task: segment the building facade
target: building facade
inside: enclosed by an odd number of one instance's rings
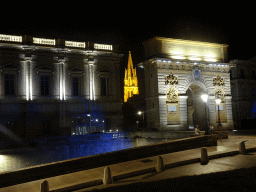
[[[242,127],[245,126],[249,126],[241,121],[245,121],[249,120],[248,123],[256,117],[256,102],[255,104],[256,98],[256,59],[255,57],[249,60],[236,60],[230,61],[230,63],[235,65],[236,66],[231,69],[230,73],[232,97],[232,106],[233,110],[234,128],[237,129],[247,129],[250,127]],[[249,125],[252,127],[253,127],[253,125]]]
[[[133,64],[132,60],[131,53],[129,50],[128,66],[127,69],[125,69],[124,87],[124,102],[127,102],[128,98],[133,96],[134,95],[138,95],[139,93],[138,87],[138,83],[136,71],[136,68],[133,68]]]
[[[0,123],[15,133],[28,138],[39,136],[70,135],[77,135],[103,131],[120,127],[122,123],[123,119],[121,103],[119,71],[120,59],[124,56],[118,53],[118,46],[112,45],[99,44],[91,42],[77,42],[60,39],[48,39],[26,36],[0,35]]]
[[[188,130],[196,125],[203,131],[206,125],[212,124],[217,128],[218,120],[218,107],[215,101],[218,97],[222,100],[219,106],[220,118],[221,123],[224,129],[233,129],[232,106],[232,102],[229,69],[235,65],[227,63],[227,45],[177,39],[155,37],[143,43],[145,51],[145,61],[137,65],[144,68],[146,104],[147,126],[149,128],[157,127],[161,130]],[[208,100],[206,105],[201,98],[202,94],[208,94]]]

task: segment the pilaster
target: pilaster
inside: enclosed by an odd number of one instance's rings
[[[66,100],[66,96],[65,79],[65,57],[63,56],[59,56],[56,58],[58,62],[57,65],[58,83],[59,81],[59,100]]]

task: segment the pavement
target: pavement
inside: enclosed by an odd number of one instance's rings
[[[154,189],[154,191],[169,191],[175,187],[175,191],[184,191],[188,190],[193,191],[191,187],[196,186],[196,191],[206,191],[206,184],[211,186],[212,190],[216,184],[221,185],[223,190],[227,186],[234,191],[238,189],[237,185],[249,187],[253,190],[256,186],[255,182],[251,182],[252,179],[256,179],[256,136],[240,135],[229,135],[229,139],[218,140],[218,146],[206,147],[210,162],[206,165],[200,165],[201,148],[194,149],[172,153],[161,155],[166,169],[162,172],[156,172],[157,156],[110,165],[109,166],[113,179],[113,183],[105,185],[102,181],[105,166],[97,168],[58,176],[7,187],[0,188],[0,192],[12,192],[16,191],[21,192],[30,192],[40,191],[40,185],[42,181],[47,180],[49,185],[50,191],[74,191],[78,192],[91,191],[125,191],[125,189],[131,191],[146,191]],[[239,154],[239,143],[246,140],[245,145],[248,152],[247,155]],[[233,188],[229,185],[226,183],[233,183]],[[218,173],[218,180],[211,179],[216,177]],[[215,191],[219,191],[218,187]],[[230,177],[235,174],[235,177]]]

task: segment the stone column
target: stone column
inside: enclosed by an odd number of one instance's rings
[[[208,98],[208,106],[209,116],[208,114],[209,121],[208,119],[209,123],[210,124],[211,124],[215,125],[216,123],[216,111],[215,106],[216,108],[215,100],[215,96],[209,95]]]
[[[67,128],[68,126],[67,127],[68,122],[66,120],[66,105],[67,103],[65,102],[66,98],[65,77],[65,57],[63,56],[58,56],[57,61],[58,61],[57,66],[58,64],[57,68],[58,72],[57,71],[59,78],[58,77],[59,89],[59,101],[58,105],[59,119],[59,127],[60,131],[56,130],[58,133],[59,131],[62,136],[63,134],[63,128]]]
[[[65,71],[64,67],[65,59],[61,57],[59,57],[58,60],[58,66],[59,82],[59,98],[60,100],[64,100],[66,99],[65,92]]]
[[[32,100],[32,89],[33,91],[32,82],[32,56],[30,57],[26,56],[24,57],[25,61],[25,67],[24,65],[25,76],[25,82],[26,96],[26,100]]]
[[[226,104],[226,114],[227,124],[224,128],[231,130],[234,129],[233,117],[232,112],[232,96],[225,96]]]
[[[89,90],[90,100],[95,100],[95,90],[94,75],[94,65],[93,63],[89,63],[88,68],[89,66],[89,85],[90,89]]]
[[[187,125],[188,119],[188,115],[187,104],[187,100],[188,96],[184,95],[184,96],[182,95],[180,96],[179,97],[179,104],[180,110],[179,108],[180,112],[180,119],[181,129],[184,130],[188,130],[188,123]]]

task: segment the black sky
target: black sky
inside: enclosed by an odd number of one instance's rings
[[[147,40],[155,36],[193,40],[197,40],[216,43],[228,44],[229,60],[238,59],[249,59],[255,56],[254,44],[256,43],[255,34],[255,27],[253,23],[255,19],[254,12],[250,11],[248,7],[244,10],[239,4],[239,7],[218,5],[213,6],[213,2],[209,2],[203,6],[194,4],[189,5],[182,3],[181,5],[169,3],[165,4],[158,2],[147,4],[143,3],[140,5],[129,2],[107,3],[96,2],[92,5],[88,3],[82,5],[69,2],[69,4],[53,7],[53,5],[42,3],[38,3],[31,7],[20,8],[20,10],[11,12],[11,15],[3,13],[1,21],[0,34],[33,35],[31,36],[61,38],[69,40],[82,41],[92,41],[100,43],[118,44],[120,47],[120,52],[124,54],[122,65],[127,65],[128,51],[132,51],[132,56],[134,65],[144,60],[144,52],[142,42]]]

